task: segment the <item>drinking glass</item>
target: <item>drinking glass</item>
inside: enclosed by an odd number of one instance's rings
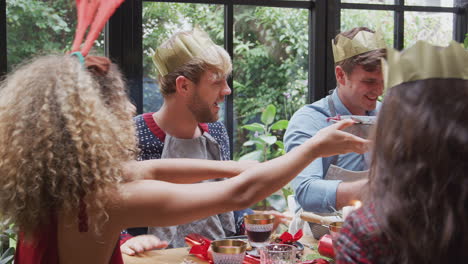
[[[245,227],[247,234],[249,242],[253,247],[261,247],[267,245],[269,242],[270,236],[273,228],[274,222],[275,217],[270,214],[253,214],[244,216]]]
[[[281,244],[271,244],[260,248],[260,260],[261,264],[292,264],[296,263],[296,247],[291,245]]]
[[[246,246],[246,242],[239,240],[216,240],[211,243],[213,260],[215,264],[242,264],[245,256]]]

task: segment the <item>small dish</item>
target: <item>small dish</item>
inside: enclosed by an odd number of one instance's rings
[[[255,247],[251,247],[253,248],[250,250],[246,250],[246,254],[250,255],[257,258],[260,258],[260,254],[259,253]],[[302,253],[304,249],[304,245],[300,242],[298,241],[293,244],[297,249],[298,254],[300,252]],[[228,237],[225,239],[235,239],[248,241],[248,239],[246,235],[242,236],[236,236]]]

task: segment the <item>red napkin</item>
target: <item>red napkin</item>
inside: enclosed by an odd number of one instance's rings
[[[189,234],[189,235],[185,237],[185,239],[186,243],[192,246],[192,247],[189,252],[189,253],[194,255],[199,258],[206,261],[212,262],[210,257],[208,254],[208,250],[212,241],[203,236],[196,234]]]
[[[334,259],[335,257],[335,253],[333,248],[333,244],[332,237],[328,234],[327,234],[323,236],[319,239],[317,250],[318,251],[320,255]]]
[[[293,244],[293,243],[298,241],[303,236],[303,232],[301,228],[294,236],[288,232],[284,232],[279,238],[280,238],[283,244]]]

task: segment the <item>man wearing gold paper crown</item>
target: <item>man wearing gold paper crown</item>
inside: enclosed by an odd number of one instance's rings
[[[385,57],[385,44],[381,35],[367,28],[361,27],[338,34],[332,42],[335,64],[335,72],[337,83],[337,87],[332,94],[310,105],[304,106],[293,115],[285,135],[285,144],[288,152],[315,135],[320,129],[331,125],[330,119],[339,116],[349,115],[368,116],[375,116],[380,104],[377,100],[383,91],[383,84],[380,63],[381,58]],[[296,199],[300,206],[306,211],[325,213],[340,209],[354,200],[360,199],[360,191],[367,181],[366,177],[368,166],[364,156],[356,153],[318,159],[313,162],[292,181]]]
[[[369,195],[363,206],[349,215],[334,245],[337,264],[360,263],[466,263],[468,258],[467,221],[468,189],[467,178],[468,164],[466,160],[468,153],[468,53],[460,44],[454,41],[447,47],[438,47],[419,40],[415,45],[402,52],[390,49],[384,67],[386,95],[381,109],[373,138],[373,161],[369,181]]]
[[[196,27],[193,31],[176,33],[156,50],[153,60],[158,71],[158,78],[161,92],[164,98],[164,103],[160,110],[154,113],[146,113],[135,117],[136,125],[140,151],[139,160],[170,158],[191,158],[215,160],[230,160],[230,152],[227,132],[222,122],[218,122],[220,106],[226,96],[230,94],[231,90],[227,83],[227,79],[233,69],[230,56],[223,48],[214,44],[207,34]],[[191,233],[197,233],[212,239],[217,239],[240,234],[243,213],[254,213],[250,208],[242,211],[223,213],[180,226],[140,228],[139,232],[129,231],[135,235],[148,233],[156,236],[138,236],[130,239],[122,245],[122,252],[129,254],[166,246],[173,247],[181,247],[186,246],[184,238]],[[254,162],[245,162],[246,166],[250,166]],[[283,217],[277,212],[276,217]],[[161,242],[157,239],[166,240]]]
[[[219,117],[220,104],[224,101],[224,97],[230,94],[231,90],[227,83],[227,78],[231,72],[232,68],[230,56],[224,49],[214,44],[205,32],[196,28],[191,32],[178,32],[158,47],[153,57],[154,62],[158,72],[158,79],[160,90],[164,98],[163,106],[156,113],[145,113],[135,118],[140,151],[138,159],[142,160],[168,158],[191,158],[217,160],[230,160],[228,137],[224,125],[220,122],[216,122]],[[232,211],[180,226],[162,227],[148,227],[148,233],[168,242],[169,247],[180,247],[185,246],[184,237],[191,233],[199,233],[212,239],[230,236],[236,234],[235,220]],[[122,248],[125,253],[129,251]]]

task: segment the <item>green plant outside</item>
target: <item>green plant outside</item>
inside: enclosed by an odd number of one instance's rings
[[[465,37],[464,43],[465,49],[468,49],[468,32]]]
[[[277,135],[281,135],[288,128],[288,120],[279,120],[274,122],[277,111],[276,107],[270,103],[263,111],[261,115],[261,123],[254,123],[242,126],[242,128],[249,131],[249,140],[244,143],[243,147],[246,153],[238,159],[241,160],[256,160],[262,162],[278,157],[285,154],[284,145],[282,141],[278,139]],[[253,206],[256,209],[260,209],[264,210],[269,209],[274,209],[281,212],[287,209],[287,196],[294,194],[292,189],[288,184],[278,192]]]
[[[14,255],[15,253],[17,236],[15,230],[14,232],[13,226],[11,226],[5,229],[4,228],[3,226],[0,226],[0,264],[12,264],[14,260]]]

